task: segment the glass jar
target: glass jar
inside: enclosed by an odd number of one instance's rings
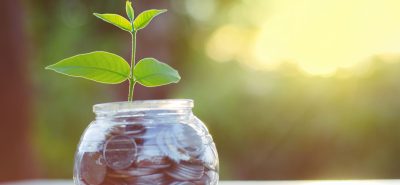
[[[154,100],[110,103],[94,105],[93,109],[96,115],[96,120],[89,125],[82,137],[75,156],[74,179],[76,185],[193,185],[218,185],[218,156],[214,142],[205,125],[192,113],[193,100]]]

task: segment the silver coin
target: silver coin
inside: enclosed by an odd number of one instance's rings
[[[202,137],[200,135],[195,129],[188,125],[184,124],[179,124],[181,125],[176,125],[173,127],[173,131],[177,144],[188,152],[193,154],[201,152],[201,151],[203,147]]]
[[[120,135],[121,136],[114,136],[112,137],[106,142],[104,150],[104,155],[106,162],[107,166],[115,170],[123,169],[127,168],[133,164],[136,158],[137,151],[137,147],[135,141],[129,137]]]
[[[178,164],[175,164],[165,173],[172,177],[178,180],[184,181],[199,180],[203,176],[204,172],[204,166],[195,164],[191,164],[186,162],[182,162]]]
[[[100,152],[88,152],[83,154],[81,162],[81,166],[80,173],[82,179],[87,183],[91,185],[100,185],[103,181],[105,177],[106,173],[106,166],[103,157]]]
[[[169,184],[170,185],[197,185],[195,183],[188,181],[183,182],[181,181],[176,181]]]
[[[138,149],[137,158],[136,162],[137,164],[142,162],[143,161],[156,161],[161,159],[166,155],[164,154],[163,154],[159,147],[155,145],[142,145],[144,146],[139,146]]]
[[[154,157],[138,161],[135,164],[136,167],[140,167],[156,169],[163,169],[167,168],[171,166],[171,162],[167,157],[163,156],[156,156]]]
[[[159,171],[158,169],[146,168],[141,168],[134,167],[124,170],[115,170],[115,172],[109,174],[117,175],[115,177],[128,178],[126,177],[137,176],[144,176],[154,174],[158,172]]]
[[[165,129],[158,135],[157,140],[158,145],[161,151],[175,161],[178,162],[182,160],[184,161],[188,161],[199,156],[202,152],[204,150],[204,146],[202,138],[196,130],[188,125],[182,124],[177,124]]]
[[[161,152],[177,163],[179,163],[179,161],[187,161],[191,159],[191,157],[188,152],[184,149],[180,148],[176,142],[176,140],[174,134],[171,130],[172,129],[165,129],[165,130],[161,132],[157,138],[157,140],[158,146]]]

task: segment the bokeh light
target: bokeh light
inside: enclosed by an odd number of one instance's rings
[[[274,69],[282,62],[290,61],[296,63],[303,69],[312,74],[332,74],[339,68],[348,68],[366,60],[372,56],[384,53],[398,53],[400,49],[399,43],[400,39],[400,24],[398,24],[400,15],[400,2],[395,0],[347,1],[322,1],[304,0],[300,1],[284,0],[254,2],[243,1],[243,4],[248,4],[253,6],[244,6],[240,5],[231,12],[232,20],[218,28],[212,35],[207,46],[208,56],[217,61],[226,61],[235,60],[253,66]],[[246,17],[254,20],[252,26],[243,24],[241,19],[234,19],[238,17]],[[263,8],[266,13],[262,14]]]

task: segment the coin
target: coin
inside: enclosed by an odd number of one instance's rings
[[[117,177],[124,178],[132,176],[144,176],[154,174],[158,172],[158,169],[146,168],[141,168],[134,167],[124,170],[117,170],[113,173],[109,173],[111,177],[112,176]]]
[[[126,136],[118,135],[120,136],[114,136],[112,137],[106,142],[104,150],[104,155],[106,162],[107,166],[115,170],[124,169],[129,167],[135,161],[137,152],[137,148],[136,144],[134,140]]]
[[[208,176],[209,182],[208,184],[212,185],[216,185],[218,183],[219,177],[218,173],[216,171],[210,170],[204,173]]]
[[[210,170],[211,171],[205,171],[202,177],[198,180],[192,181],[195,185],[206,185],[204,184],[210,185],[214,185],[218,177],[215,174],[215,172]]]
[[[124,133],[125,129],[123,126],[114,126],[108,129],[110,130],[108,132],[110,133],[106,136],[111,137],[115,135],[122,135]]]
[[[145,133],[139,136],[138,137],[138,138],[147,139],[151,139],[156,137],[166,126],[161,124],[151,124],[153,125],[149,125],[145,127],[146,131]]]
[[[107,172],[107,176],[111,178],[120,179],[128,178],[131,176],[128,174],[122,174],[115,172]]]
[[[125,133],[123,134],[128,135],[133,135],[133,136],[144,133],[146,130],[146,128],[141,124],[129,124],[125,126]]]
[[[131,184],[140,185],[161,185],[168,184],[168,180],[164,174],[162,173],[159,173],[155,174],[142,176],[134,177],[132,177],[125,180]]]
[[[167,156],[172,160],[176,162],[178,162],[181,160],[188,160],[191,158],[183,152],[179,151],[179,148],[176,147],[175,141],[172,135],[171,134],[170,129],[166,129],[162,131],[159,134],[156,139],[158,148],[162,154]]]
[[[167,171],[165,173],[174,178],[178,180],[184,181],[199,180],[203,176],[204,172],[204,166],[190,163],[182,161],[178,164],[175,164]]]
[[[140,167],[156,169],[163,169],[167,168],[171,166],[171,162],[168,157],[162,156],[154,156],[156,157],[152,157],[142,160],[138,160],[136,164],[135,165],[136,167]]]
[[[200,157],[198,158],[204,163],[205,167],[211,170],[218,170],[217,167],[218,166],[217,164],[218,158],[215,146],[214,144],[210,144],[206,146]]]
[[[165,156],[160,150],[158,146],[152,145],[148,145],[144,144],[143,146],[139,146],[138,149],[137,158],[136,163],[139,163],[143,161],[146,161],[161,160],[158,158],[162,158],[164,156]]]
[[[130,185],[129,183],[124,181],[125,180],[118,179],[106,178],[105,181],[100,185]]]
[[[176,142],[180,147],[184,149],[189,153],[193,155],[200,153],[203,147],[203,144],[201,136],[199,135],[195,129],[188,125],[184,124],[180,124],[178,125],[174,125],[173,128],[173,132],[175,136]]]
[[[197,185],[195,183],[188,181],[183,182],[181,181],[176,181],[169,184],[170,185]]]
[[[177,124],[163,130],[157,137],[157,143],[161,151],[166,155],[176,162],[182,161],[188,161],[199,156],[204,149],[203,142],[201,137],[196,131],[196,130],[188,125],[182,124]]]
[[[106,166],[103,157],[100,152],[85,152],[82,157],[80,173],[81,177],[87,184],[92,185],[100,185],[103,181],[105,177],[106,173]]]

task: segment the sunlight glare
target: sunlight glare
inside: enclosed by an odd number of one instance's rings
[[[235,60],[240,62],[272,69],[276,68],[281,61],[288,61],[297,63],[301,69],[312,74],[328,74],[333,73],[339,68],[349,68],[374,56],[384,53],[400,53],[400,1],[394,0],[356,0],[352,1],[342,0],[333,1],[305,0],[271,0],[264,3],[265,9],[272,9],[270,13],[262,18],[258,18],[259,22],[258,28],[242,28],[234,23],[227,24],[229,29],[224,25],[212,35],[206,47],[207,53],[211,58],[217,61]],[[242,10],[235,13],[245,15],[249,10]],[[259,7],[253,9],[260,11]]]

